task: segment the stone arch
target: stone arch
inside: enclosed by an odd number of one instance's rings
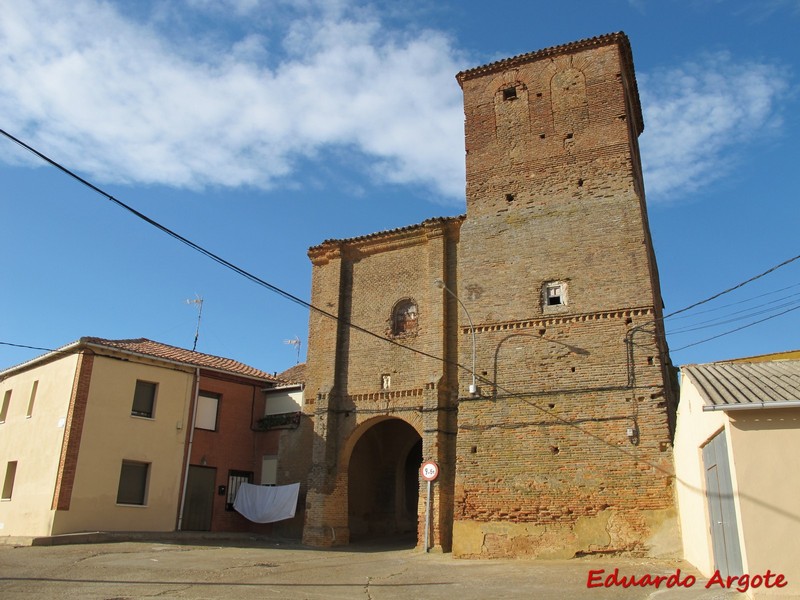
[[[389,415],[382,415],[371,418],[357,426],[343,446],[339,459],[340,473],[346,473],[346,501],[349,536],[351,540],[381,536],[410,535],[417,530],[418,517],[417,510],[419,493],[417,472],[422,458],[421,418],[416,427],[405,419]]]

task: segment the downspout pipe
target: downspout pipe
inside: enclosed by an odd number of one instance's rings
[[[189,471],[196,421],[200,382],[200,367],[195,368],[195,381],[193,397],[190,407],[192,418],[188,444],[184,466],[184,475],[177,527],[177,531],[182,531],[182,524],[187,493],[187,488]]]

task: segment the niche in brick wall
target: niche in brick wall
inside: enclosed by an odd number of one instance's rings
[[[418,309],[417,304],[412,298],[404,298],[395,303],[390,319],[390,334],[395,337],[399,337],[414,334],[416,333],[418,326]]]

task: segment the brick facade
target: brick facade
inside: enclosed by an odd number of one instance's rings
[[[395,507],[394,522],[402,521],[402,498],[412,490],[408,478],[412,442],[421,440],[422,458],[438,460],[442,475],[435,485],[433,544],[462,556],[572,556],[595,552],[669,553],[678,546],[673,505],[671,441],[674,404],[668,355],[660,322],[661,303],[657,271],[647,221],[637,139],[643,127],[628,39],[622,34],[614,34],[509,59],[458,74],[464,94],[467,165],[467,217],[429,220],[419,225],[348,240],[329,241],[312,249],[312,303],[340,320],[313,312],[310,321],[306,398],[314,399],[315,431],[304,540],[319,545],[346,543],[356,524],[368,520],[375,531],[391,529],[384,503]],[[363,475],[353,464],[375,472],[395,468],[395,500],[364,500],[378,493],[366,483],[354,485],[352,479]],[[410,425],[397,430],[403,452],[368,441],[369,429],[390,418]],[[404,301],[415,306],[410,331],[394,332],[393,310]],[[378,469],[361,455],[360,443],[387,464]],[[470,394],[473,334],[478,393]],[[418,537],[421,541],[424,494],[420,493]],[[460,300],[434,284],[440,279]]]
[[[71,498],[76,472],[78,456],[83,429],[94,361],[94,354],[82,352],[79,356],[73,383],[73,388],[70,398],[70,402],[65,421],[65,433],[62,446],[52,506],[52,510],[69,510]]]
[[[216,490],[221,486],[227,488],[230,471],[248,472],[252,474],[254,484],[261,481],[262,456],[279,454],[280,430],[264,431],[254,431],[254,424],[264,413],[264,383],[201,369],[200,376],[200,392],[219,396],[216,430],[195,429],[189,464],[216,469]],[[274,525],[253,523],[237,512],[226,507],[227,495],[217,493],[214,497],[210,527],[211,531],[271,533]]]

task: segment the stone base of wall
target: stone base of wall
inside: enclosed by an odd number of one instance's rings
[[[488,558],[511,557],[515,558],[564,559],[594,554],[625,554],[663,558],[680,558],[681,544],[676,513],[674,509],[650,511],[633,511],[605,510],[595,516],[578,518],[574,523],[544,524],[456,520],[453,527],[453,555],[460,558]]]
[[[334,527],[330,526],[324,527],[313,527],[305,526],[303,533],[302,543],[305,545],[325,548],[350,544],[350,535],[349,528],[345,527]]]

